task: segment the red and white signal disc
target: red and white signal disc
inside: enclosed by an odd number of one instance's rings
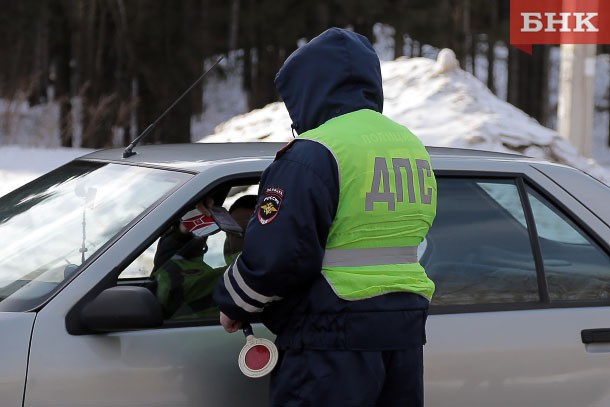
[[[256,378],[264,376],[271,372],[275,366],[278,360],[278,351],[275,345],[271,341],[264,338],[256,338],[251,334],[246,337],[246,342],[239,355],[238,359],[240,370],[248,377]]]

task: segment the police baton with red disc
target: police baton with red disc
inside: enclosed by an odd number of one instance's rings
[[[251,325],[248,324],[243,327],[243,331],[246,338],[246,342],[239,355],[238,361],[240,369],[244,375],[253,378],[258,378],[266,375],[272,371],[278,360],[278,351],[274,343],[267,339],[254,337]]]

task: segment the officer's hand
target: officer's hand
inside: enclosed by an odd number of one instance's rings
[[[221,324],[228,333],[233,333],[240,329],[242,326],[242,322],[233,320],[225,314],[222,312],[220,312],[220,322]]]

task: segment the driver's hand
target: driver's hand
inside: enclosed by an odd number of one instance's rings
[[[203,199],[205,200],[200,201],[195,205],[195,209],[196,209],[204,215],[207,216],[211,216],[211,214],[208,208],[214,205],[214,201],[212,197],[207,197]],[[189,232],[185,226],[181,223],[180,222],[179,227],[180,232],[184,234],[188,234]]]
[[[196,204],[196,209],[197,209],[205,215],[207,216],[211,216],[211,214],[208,209],[214,205],[214,201],[212,197],[207,197],[201,201]]]

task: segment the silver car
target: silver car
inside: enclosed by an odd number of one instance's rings
[[[196,203],[207,195],[226,208],[243,194],[256,194],[257,182],[281,145],[272,143],[238,143],[149,146],[138,146],[136,155],[122,159],[122,149],[94,152],[47,174],[0,199],[0,406],[203,406],[266,405],[267,379],[249,379],[240,372],[236,358],[245,342],[242,334],[227,335],[218,324],[214,304],[205,300],[205,313],[166,313],[159,301],[156,272],[159,242]],[[438,182],[438,216],[425,241],[420,245],[419,258],[438,287],[431,306],[425,350],[426,404],[432,406],[610,406],[610,189],[584,173],[568,167],[517,155],[442,148],[429,148]],[[227,263],[226,242],[229,232],[222,231],[205,237],[203,261],[209,270],[223,270]],[[261,324],[253,325],[256,336],[274,338]]]

